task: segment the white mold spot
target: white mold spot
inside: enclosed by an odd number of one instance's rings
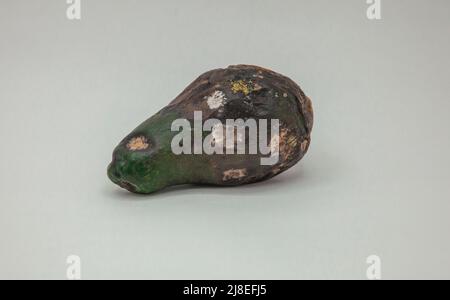
[[[301,151],[304,152],[305,152],[309,144],[309,141],[308,140],[304,140],[301,144],[300,147],[301,145]]]
[[[244,135],[240,132],[239,132],[235,126],[217,124],[215,125],[214,125],[211,132],[214,143],[216,145],[218,144],[223,146],[227,149],[234,149],[237,144],[242,143],[246,140],[244,140]],[[233,136],[233,143],[228,143],[226,142],[226,138],[228,133]]]
[[[272,136],[270,143],[271,155],[279,155],[280,147],[280,136],[276,134],[277,135]]]
[[[210,109],[216,109],[222,107],[227,99],[225,94],[221,91],[217,90],[212,95],[205,97],[205,98]]]
[[[234,179],[239,179],[243,177],[247,176],[247,169],[243,168],[245,169],[231,169],[223,172],[223,181],[226,181]]]
[[[212,133],[213,140],[215,144],[224,145],[224,132],[222,124],[217,124],[213,126],[211,135]]]

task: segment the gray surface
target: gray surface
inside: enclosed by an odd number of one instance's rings
[[[382,21],[369,21],[366,17],[366,4],[364,0],[327,1],[82,1],[82,20],[77,22],[66,20],[66,1],[33,1],[1,0],[0,5],[0,138],[0,278],[66,278],[66,256],[75,254],[82,258],[82,278],[233,279],[366,278],[366,256],[376,254],[381,257],[383,278],[450,278],[450,221],[449,96],[450,82],[449,1],[383,1]],[[164,106],[201,72],[235,63],[257,64],[284,73],[299,83],[314,102],[315,124],[311,149],[302,162],[289,171],[265,183],[230,189],[197,187],[172,190],[151,196],[141,197],[124,192],[109,182],[105,174],[113,147],[134,127]]]

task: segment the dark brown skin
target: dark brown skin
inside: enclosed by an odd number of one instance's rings
[[[239,185],[261,181],[277,175],[295,165],[306,153],[310,145],[313,122],[313,113],[311,101],[295,82],[280,74],[260,67],[247,65],[237,65],[204,73],[192,83],[166,107],[138,127],[119,144],[113,153],[113,160],[108,169],[108,175],[113,182],[132,192],[141,193],[152,193],[169,186],[183,184]],[[178,132],[171,132],[171,124],[176,119],[187,119],[193,124],[194,111],[201,111],[205,120],[212,118],[220,120],[225,125],[227,119],[243,119],[268,120],[270,129],[270,119],[278,119],[280,123],[279,138],[279,162],[273,165],[261,165],[260,158],[268,156],[259,154],[185,154],[175,155],[171,150],[171,141]],[[248,136],[246,140],[248,150]],[[270,131],[268,138],[270,142]]]

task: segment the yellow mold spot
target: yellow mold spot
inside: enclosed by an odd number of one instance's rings
[[[235,93],[242,92],[246,97],[251,91],[251,89],[247,83],[243,80],[239,80],[237,81],[232,81],[231,84],[231,90]]]

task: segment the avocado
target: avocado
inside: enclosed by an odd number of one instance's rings
[[[168,105],[140,125],[121,141],[114,151],[112,161],[108,168],[108,177],[115,183],[131,192],[146,194],[155,192],[170,186],[185,184],[201,184],[223,186],[232,186],[257,182],[271,178],[295,165],[305,154],[310,146],[313,121],[312,103],[295,82],[285,76],[261,67],[248,65],[234,65],[224,69],[211,70],[201,75]]]

